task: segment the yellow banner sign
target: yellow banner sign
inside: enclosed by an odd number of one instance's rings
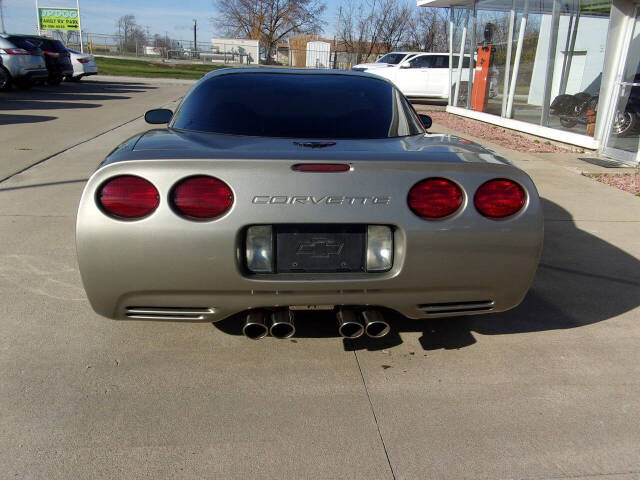
[[[56,8],[47,7],[38,9],[39,23],[41,30],[79,30],[79,16],[78,9],[70,8]]]

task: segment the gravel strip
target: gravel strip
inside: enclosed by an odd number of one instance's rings
[[[414,105],[419,112],[428,114],[434,122],[456,131],[462,132],[520,152],[547,153],[566,153],[570,151],[545,140],[532,140],[509,130],[482,122],[455,115],[442,111],[433,110],[427,107],[418,105]]]
[[[640,196],[640,173],[609,174],[607,173],[583,173],[583,175],[594,179],[598,181],[636,195],[636,196]]]

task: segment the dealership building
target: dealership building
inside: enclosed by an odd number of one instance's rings
[[[449,60],[451,93],[447,110],[452,113],[596,151],[605,156],[630,165],[639,165],[640,99],[640,4],[627,0],[418,0],[418,7],[450,7],[449,55],[465,54],[472,59],[468,66]],[[474,76],[462,74],[461,69],[476,71]],[[469,77],[469,82],[458,81]]]

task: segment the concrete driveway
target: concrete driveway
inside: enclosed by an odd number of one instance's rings
[[[581,176],[562,159],[506,152],[533,176],[544,199],[546,236],[542,264],[530,294],[519,308],[503,314],[419,322],[396,319],[396,333],[382,342],[347,342],[335,337],[334,319],[318,313],[298,322],[301,335],[285,342],[269,338],[256,343],[205,324],[114,322],[95,316],[86,301],[77,270],[74,242],[75,211],[83,185],[100,160],[118,143],[147,127],[140,118],[146,109],[168,104],[185,92],[188,85],[135,80],[91,79],[80,84],[1,95],[0,102],[10,103],[12,120],[0,127],[3,149],[0,192],[0,471],[6,479],[124,478],[503,479],[510,478],[639,479],[640,470],[640,199]],[[60,108],[36,105],[61,95]],[[68,103],[95,103],[96,107],[72,107]],[[43,120],[30,124],[20,116]],[[85,98],[90,95],[131,98]]]

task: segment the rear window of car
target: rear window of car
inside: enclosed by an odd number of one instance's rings
[[[396,53],[389,53],[377,60],[377,63],[397,64],[401,62],[406,56],[406,54]]]
[[[234,135],[320,139],[357,139],[399,137],[424,133],[419,121],[406,100],[394,87],[385,81],[372,78],[335,74],[301,74],[249,72],[217,75],[204,80],[190,91],[174,116],[171,127],[176,129]]]
[[[11,37],[11,36],[6,39],[18,48],[21,48],[30,51],[37,50],[39,47],[34,43],[25,38],[21,37]]]

